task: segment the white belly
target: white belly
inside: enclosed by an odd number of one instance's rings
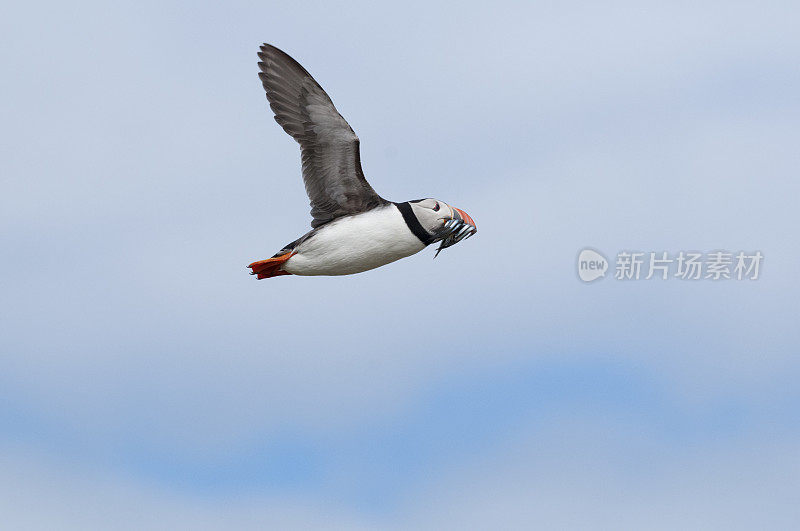
[[[408,228],[399,210],[391,203],[385,207],[365,213],[338,219],[320,228],[312,237],[295,248],[296,254],[285,263],[282,269],[294,275],[343,275],[357,273],[373,269],[419,252],[426,247]]]

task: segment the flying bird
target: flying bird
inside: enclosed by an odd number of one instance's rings
[[[385,200],[374,191],[364,176],[360,161],[359,138],[337,110],[329,96],[305,69],[286,53],[266,43],[260,47],[259,75],[276,122],[300,144],[303,181],[311,203],[312,230],[284,247],[271,258],[254,262],[247,266],[258,279],[287,275],[345,275],[367,271],[415,254],[434,242],[440,242],[437,252],[477,233],[476,224],[467,213],[442,201],[430,198],[396,203]]]

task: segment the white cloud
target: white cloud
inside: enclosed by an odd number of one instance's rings
[[[46,458],[18,448],[4,446],[0,466],[0,511],[3,515],[3,527],[20,530],[88,530],[92,529],[149,530],[193,529],[198,530],[247,529],[365,529],[365,520],[354,513],[343,512],[338,508],[287,497],[243,496],[218,497],[190,496],[156,485],[132,481],[83,464],[66,465],[62,459]]]
[[[0,504],[4,525],[17,529],[232,529],[308,529],[413,528],[528,529],[532,526],[565,529],[643,528],[652,529],[726,529],[789,528],[799,516],[792,495],[798,490],[797,441],[756,435],[731,442],[723,435],[710,438],[686,438],[677,453],[670,434],[621,420],[599,411],[584,417],[563,412],[533,423],[538,428],[522,430],[477,459],[432,469],[393,510],[381,513],[324,500],[312,492],[285,494],[189,494],[176,490],[99,470],[85,464],[69,464],[6,445],[0,465]]]
[[[738,441],[686,439],[678,453],[671,443],[635,426],[601,414],[592,418],[564,418],[545,429],[521,434],[479,462],[452,473],[418,495],[415,501],[421,506],[412,521],[415,528],[528,529],[532,527],[567,529],[720,529],[790,528],[800,515],[790,496],[798,489],[797,444],[784,440],[780,442],[762,437]]]

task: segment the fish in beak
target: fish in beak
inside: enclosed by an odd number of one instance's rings
[[[455,207],[451,207],[452,213],[451,217],[445,222],[441,231],[437,237],[441,243],[437,249],[434,258],[438,255],[440,251],[474,235],[477,231],[476,225],[473,219],[464,211]]]

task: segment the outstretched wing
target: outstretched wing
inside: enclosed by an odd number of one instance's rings
[[[364,177],[360,161],[359,139],[349,125],[338,112],[327,94],[306,70],[286,53],[271,45],[265,44],[260,47],[259,57],[260,77],[276,121],[301,145],[302,169],[305,188],[311,203],[312,227],[315,228],[341,216],[364,212],[387,202],[376,193]]]

